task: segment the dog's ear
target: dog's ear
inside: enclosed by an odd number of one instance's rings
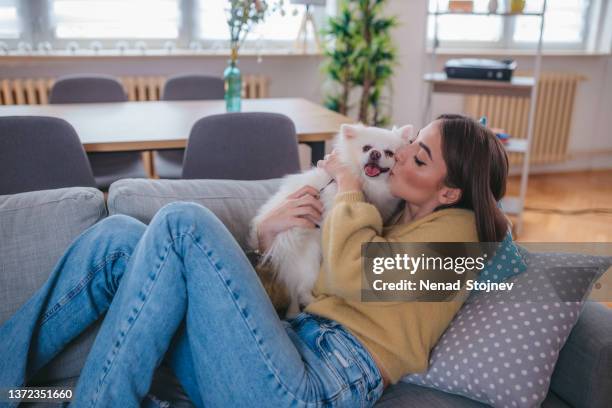
[[[414,126],[412,125],[406,125],[400,128],[394,127],[393,130],[394,131],[399,134],[404,143],[408,143],[412,136],[414,132]]]
[[[340,131],[343,136],[344,137],[348,139],[354,138],[357,137],[358,131],[358,125],[342,124],[340,128]]]

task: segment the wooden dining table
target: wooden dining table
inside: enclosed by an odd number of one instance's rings
[[[59,117],[66,120],[74,127],[86,151],[91,152],[151,151],[156,150],[185,148],[192,125],[201,118],[211,115],[225,113],[225,100],[209,100],[207,101],[163,101],[34,105],[0,106],[0,116],[27,115]],[[338,132],[341,124],[354,122],[350,118],[337,113],[317,104],[301,98],[265,98],[263,99],[243,99],[242,104],[242,112],[271,112],[284,114],[293,120],[299,142],[307,144],[311,147],[313,164],[324,157],[325,141],[332,139]]]

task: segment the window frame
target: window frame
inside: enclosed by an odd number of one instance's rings
[[[511,15],[501,16],[502,32],[500,41],[493,42],[489,41],[442,40],[438,39],[437,48],[452,50],[453,49],[475,49],[490,50],[494,49],[505,50],[537,50],[538,38],[534,38],[534,42],[524,42],[513,40],[516,24],[518,18],[528,18],[520,15]],[[589,30],[596,27],[592,24],[595,0],[588,0],[588,4],[583,17],[582,29],[580,42],[552,42],[543,40],[543,50],[566,51],[586,51],[589,41],[589,37],[594,34]],[[428,8],[427,36],[426,37],[427,47],[430,48],[433,46],[434,37],[429,37],[429,23],[438,17]],[[455,18],[467,17],[458,14]],[[533,16],[539,20],[544,16]]]

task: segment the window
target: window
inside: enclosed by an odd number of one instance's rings
[[[286,4],[284,17],[279,11],[277,11],[267,16],[264,22],[255,26],[249,35],[249,39],[254,40],[286,41],[295,39],[298,32],[302,17],[303,7]],[[229,40],[229,32],[226,13],[230,3],[230,0],[199,0],[197,13],[198,19],[198,38],[206,40]],[[318,8],[315,8],[315,17]]]
[[[226,9],[228,1],[224,0],[200,0],[198,3],[197,17],[198,15],[198,37],[213,40],[223,40],[229,38],[229,31],[226,13]]]
[[[229,31],[227,23],[227,10],[231,4],[229,0],[6,0],[0,0],[0,41],[4,52],[37,52],[41,53],[62,52],[85,54],[102,51],[106,54],[128,50],[140,53],[150,50],[157,52],[171,52],[175,49],[191,49],[196,51],[202,48],[229,49]],[[278,48],[291,49],[300,27],[305,6],[291,4],[286,0],[284,4],[285,15],[277,11],[267,15],[265,21],[255,26],[247,38],[247,47],[262,49]],[[337,0],[328,0],[325,7],[310,8],[319,28],[323,27],[327,15],[335,14]],[[270,0],[269,5],[275,4],[277,0]]]
[[[463,16],[449,15],[439,15],[437,21],[438,39],[442,42],[498,42],[502,40],[503,26],[502,17],[496,16],[468,15]],[[438,11],[443,12],[448,11],[447,2],[439,2],[437,11],[436,9],[436,0],[430,0],[430,12],[434,12]],[[488,0],[474,0],[474,11],[485,11],[487,8]],[[433,38],[434,34],[434,16],[429,16],[428,33],[429,38]]]
[[[523,48],[536,47],[539,36],[541,18],[536,15],[522,15],[510,17],[505,17],[493,15],[447,15],[443,14],[437,16],[438,37],[440,47]],[[561,1],[547,0],[546,7],[545,22],[543,40],[546,48],[565,48],[570,49],[585,48],[591,0],[565,0]],[[448,11],[448,1],[440,0],[429,0],[429,13]],[[538,13],[542,10],[544,0],[529,0],[525,9],[525,13]],[[474,0],[474,13],[487,13],[489,0]],[[434,22],[435,16],[430,15],[428,21],[428,39],[433,41],[434,33]],[[499,0],[500,10],[504,2]]]
[[[178,0],[91,0],[87,1],[77,0],[54,0],[52,4],[51,19],[55,32],[55,37],[59,39],[115,39],[119,38],[142,39],[154,38],[161,39],[173,39],[178,37],[179,20],[180,18]]]
[[[21,33],[17,9],[16,0],[0,0],[0,39],[18,39]]]
[[[562,1],[547,1],[547,11],[545,16],[544,41],[547,43],[559,43],[582,44],[585,38],[585,30],[589,6],[589,0],[566,0]],[[537,41],[540,28],[538,18],[530,17],[523,17],[518,20],[514,32],[513,41],[527,43]],[[542,0],[536,2],[541,10],[542,4]]]

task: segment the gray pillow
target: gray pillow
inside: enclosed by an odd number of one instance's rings
[[[451,393],[462,395],[494,406],[527,407],[539,406],[546,397],[558,355],[579,316],[584,300],[590,291],[592,285],[610,266],[612,258],[572,254],[530,253],[522,251],[528,267],[527,271],[507,280],[515,283],[515,288],[508,292],[498,291],[473,295],[459,311],[432,351],[427,372],[407,375],[403,381],[434,388]]]
[[[62,188],[64,189],[47,190],[0,196],[0,324],[9,318],[45,281],[57,261],[74,238],[87,228],[106,216],[103,193],[93,188]]]
[[[56,263],[69,245],[80,233],[106,216],[106,209],[102,192],[92,188],[79,187],[40,191],[0,196],[0,324],[7,320],[45,282]],[[37,380],[43,382],[63,379],[78,375],[96,330],[92,328],[78,338],[43,370]]]
[[[258,208],[265,203],[278,188],[280,179],[256,181],[222,180],[158,180],[128,179],[113,183],[109,189],[108,206],[110,215],[123,214],[134,217],[145,223],[149,223],[151,219],[160,208],[169,203],[179,201],[185,201],[199,203],[214,212],[226,226],[243,248],[247,248],[247,237],[250,222],[255,215]]]

